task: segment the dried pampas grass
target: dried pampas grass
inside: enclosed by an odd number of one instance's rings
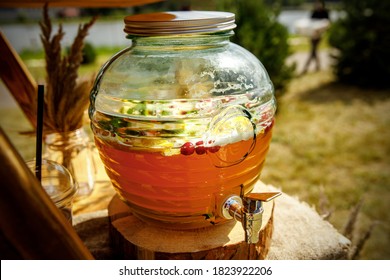
[[[93,84],[93,78],[82,80],[78,79],[78,69],[82,62],[83,56],[84,39],[88,34],[89,29],[93,25],[97,18],[95,17],[85,24],[79,25],[78,31],[68,54],[63,55],[61,45],[61,41],[65,34],[60,23],[57,33],[52,36],[52,26],[50,18],[48,14],[48,7],[46,3],[43,12],[43,19],[40,23],[41,33],[41,40],[45,51],[46,69],[47,76],[46,81],[44,116],[44,134],[56,132],[62,133],[76,130],[83,125],[83,118],[84,112],[89,104],[89,93]]]

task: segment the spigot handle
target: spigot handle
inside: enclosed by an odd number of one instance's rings
[[[266,192],[262,193],[250,193],[244,196],[244,199],[248,199],[256,201],[268,202],[281,195],[283,193],[279,192]]]
[[[262,223],[262,214],[264,210],[262,206],[262,202],[268,202],[273,199],[281,195],[281,192],[267,192],[263,193],[251,193],[246,195],[242,198],[236,195],[233,195],[227,198],[225,202],[223,203],[221,211],[221,215],[226,219],[234,219],[241,222],[245,231],[245,241],[250,244],[258,243],[259,237],[259,233],[261,229]]]
[[[281,195],[281,192],[267,192],[263,193],[252,193],[248,194],[243,197],[244,207],[243,217],[242,222],[243,227],[245,231],[245,241],[250,244],[258,243],[259,238],[259,233],[261,229],[262,223],[262,215],[264,211],[262,204],[264,202],[268,202],[273,199]]]

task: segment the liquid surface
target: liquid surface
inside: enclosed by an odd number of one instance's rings
[[[136,215],[145,220],[156,223],[161,226],[172,226],[176,228],[192,228],[208,226],[219,221],[218,212],[218,205],[227,195],[246,193],[250,192],[260,175],[271,138],[271,129],[257,135],[255,142],[251,139],[237,142],[222,146],[217,151],[207,150],[202,154],[198,154],[196,151],[189,155],[177,154],[170,156],[165,156],[158,152],[149,152],[145,150],[136,150],[130,149],[116,143],[96,138],[96,143],[108,174],[121,197],[131,208]],[[249,155],[246,154],[252,149]]]

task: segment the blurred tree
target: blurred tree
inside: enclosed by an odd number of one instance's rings
[[[306,2],[308,1],[305,0],[282,0],[281,2],[282,6],[287,6],[291,7],[295,6],[299,6],[305,3]],[[267,3],[271,3],[274,1],[270,0],[267,0]]]
[[[330,30],[329,39],[330,45],[339,51],[336,57],[335,73],[340,81],[357,85],[371,87],[390,87],[390,1],[376,0],[343,0],[343,9],[347,15],[333,23]]]
[[[83,53],[82,51],[83,58],[81,63],[84,64],[91,64],[95,62],[97,57],[97,53],[94,47],[91,43],[87,42],[84,44]]]
[[[232,41],[242,46],[255,55],[263,64],[267,70],[274,85],[277,95],[281,94],[285,88],[289,80],[292,79],[294,67],[285,65],[285,60],[290,54],[289,46],[287,40],[289,35],[287,29],[277,21],[277,17],[280,11],[280,5],[267,6],[263,0],[224,0],[218,2],[217,9],[235,13],[237,27],[235,30],[235,36],[232,37]]]

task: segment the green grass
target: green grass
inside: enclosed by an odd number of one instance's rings
[[[289,45],[290,45],[290,49],[292,53],[299,52],[308,52],[310,49],[310,38],[309,38],[305,36],[291,34],[288,39]],[[328,34],[326,33],[325,33],[318,47],[319,50],[321,50],[329,48],[328,38]]]
[[[356,233],[361,234],[367,229],[372,221],[379,221],[361,252],[360,259],[390,259],[390,207],[388,203],[390,196],[390,91],[373,91],[337,84],[330,72],[319,72],[306,75],[292,81],[286,94],[280,98],[273,139],[262,176],[264,182],[280,187],[287,193],[310,203],[318,209],[322,188],[329,201],[329,208],[334,210],[329,222],[341,231],[348,218],[349,210],[363,197],[364,203],[358,221]]]

